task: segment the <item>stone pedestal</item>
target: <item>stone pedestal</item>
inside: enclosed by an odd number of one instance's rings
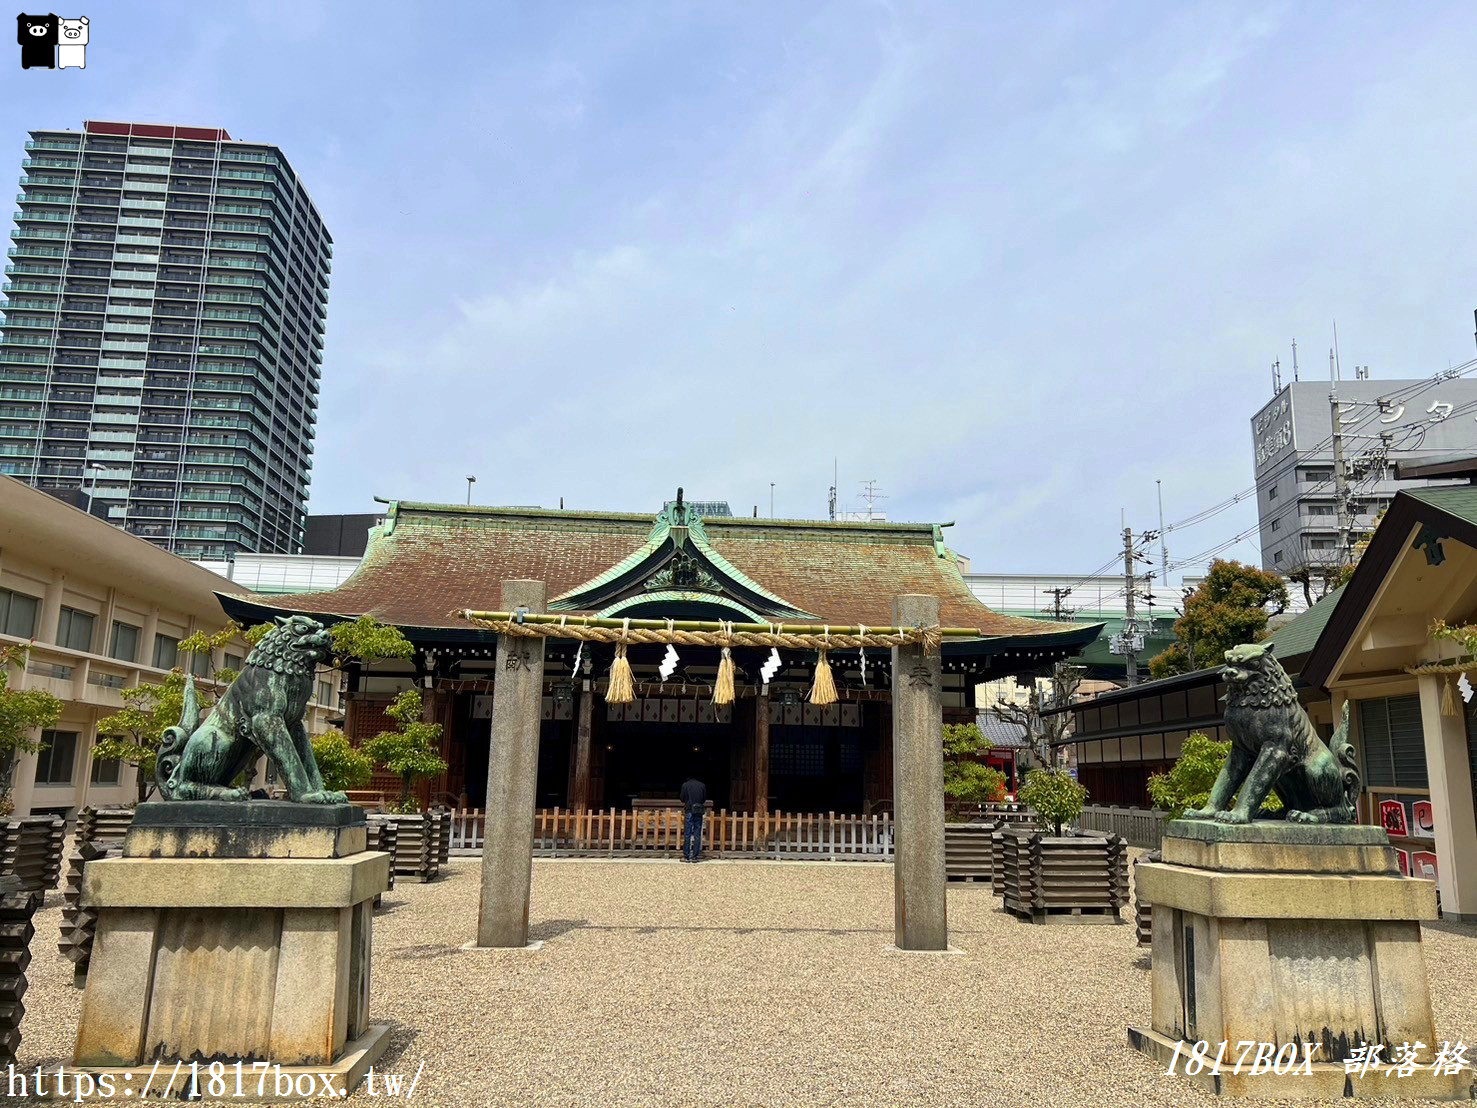
[[[1187,1075],[1218,1093],[1284,1097],[1387,1096],[1469,1099],[1476,1074],[1468,1067],[1452,1075],[1431,1069],[1438,1046],[1421,946],[1420,921],[1437,918],[1434,883],[1401,876],[1385,832],[1376,827],[1303,825],[1266,821],[1240,826],[1177,820],[1166,828],[1161,860],[1137,867],[1141,895],[1152,904],[1152,1027],[1129,1029],[1129,1043],[1168,1067],[1179,1049],[1181,1065],[1197,1041],[1209,1043],[1210,1058],[1227,1042],[1219,1072]],[[1237,1073],[1232,1068],[1244,1042],[1295,1045],[1301,1072],[1304,1044],[1316,1044],[1308,1072],[1250,1073],[1251,1052]],[[1382,1045],[1381,1064],[1363,1074],[1346,1074],[1344,1063],[1365,1043]],[[1383,1072],[1404,1044],[1418,1044],[1419,1068],[1405,1078]]]
[[[257,1062],[339,1076],[335,1088],[352,1087],[385,1046],[386,1028],[368,1023],[373,898],[389,886],[389,855],[365,851],[365,821],[360,808],[276,803],[165,802],[141,805],[119,857],[88,864],[80,902],[99,914],[74,1054],[77,1068],[147,1069],[157,1060]]]

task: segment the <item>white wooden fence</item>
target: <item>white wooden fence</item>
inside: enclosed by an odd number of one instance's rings
[[[704,819],[703,848],[707,853],[731,857],[891,861],[893,856],[893,817],[888,813],[870,816],[830,813],[754,813],[714,810]],[[678,808],[581,810],[536,809],[534,821],[534,853],[543,856],[610,856],[673,855],[680,854],[683,816]],[[451,822],[451,853],[464,855],[482,850],[484,819],[483,810],[454,810]]]
[[[1103,806],[1085,806],[1077,823],[1079,829],[1116,834],[1133,846],[1154,849],[1160,846],[1168,813],[1162,810]]]

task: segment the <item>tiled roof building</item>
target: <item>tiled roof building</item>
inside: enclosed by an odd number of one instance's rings
[[[497,610],[505,579],[545,582],[550,612],[614,617],[881,626],[891,625],[896,596],[918,592],[939,598],[942,625],[978,631],[944,644],[945,716],[973,720],[975,683],[1047,666],[1095,638],[1099,624],[1060,624],[995,613],[973,597],[937,525],[701,517],[678,498],[655,516],[622,513],[391,503],[357,571],[337,589],[293,596],[227,595],[221,600],[231,616],[250,623],[291,611],[347,619],[367,615],[402,628],[419,650],[412,665],[377,665],[353,678],[347,729],[355,739],[380,729],[379,707],[412,680],[428,691],[429,712],[446,724],[450,773],[430,791],[480,804],[490,726],[484,715],[494,679],[495,636],[457,616],[462,609]],[[587,642],[575,674],[576,642],[551,640],[545,655],[546,715],[539,789],[541,802],[621,806],[644,795],[673,793],[694,760],[702,765],[716,802],[739,808],[773,804],[852,811],[890,799],[889,652],[832,652],[840,702],[823,708],[802,703],[814,668],[814,651],[782,651],[782,669],[765,685],[758,674],[768,650],[734,648],[740,688],[731,710],[701,710],[718,661],[715,648],[683,648],[681,667],[664,683],[655,672],[663,647],[632,648],[630,654],[641,696],[635,705],[606,705],[600,698],[614,648]],[[772,744],[767,778],[755,744]],[[591,752],[581,774],[577,751]]]

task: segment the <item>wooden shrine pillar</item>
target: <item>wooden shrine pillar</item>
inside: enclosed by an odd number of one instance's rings
[[[768,814],[770,751],[770,703],[767,684],[761,684],[754,700],[754,712],[753,777],[754,781],[753,810],[756,814]]]
[[[948,949],[944,831],[944,790],[942,744],[941,683],[941,648],[914,644],[892,648],[893,779],[895,818],[895,946],[902,951],[944,951]],[[893,623],[900,628],[939,626],[939,600],[933,596],[904,594],[895,598]]]
[[[528,946],[528,924],[543,680],[544,639],[503,634],[498,639],[487,784],[477,946],[522,948]],[[531,613],[542,613],[546,606],[547,588],[541,581],[507,580],[502,584],[502,605],[506,612],[524,608]]]
[[[572,782],[568,802],[571,809],[581,812],[590,806],[590,785],[591,775],[593,711],[595,695],[594,681],[587,677],[582,680],[582,688],[578,704],[576,730],[572,762]]]

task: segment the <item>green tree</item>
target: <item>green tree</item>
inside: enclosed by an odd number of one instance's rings
[[[92,753],[95,759],[115,760],[137,768],[137,799],[141,802],[148,799],[154,789],[155,762],[165,729],[179,725],[184,706],[185,676],[180,670],[174,670],[157,683],[143,683],[135,688],[120,690],[125,707],[99,721],[98,728],[100,737]],[[202,715],[211,703],[205,689],[199,691]]]
[[[1150,776],[1148,783],[1150,797],[1156,807],[1166,810],[1172,818],[1180,818],[1186,810],[1205,807],[1209,800],[1209,794],[1231,749],[1231,741],[1217,741],[1200,732],[1193,732],[1184,740],[1180,756],[1169,772]],[[1273,791],[1263,802],[1260,813],[1277,813],[1283,808],[1280,799]]]
[[[229,684],[237,675],[237,671],[224,668],[217,668],[214,663],[214,653],[240,638],[243,633],[239,625],[232,620],[215,632],[198,631],[180,641],[178,648],[180,655],[189,657],[192,663],[198,657],[206,662],[200,675],[209,677],[223,684]],[[190,668],[192,672],[197,672],[192,664]]]
[[[1236,645],[1258,641],[1263,636],[1270,617],[1284,611],[1288,602],[1286,583],[1279,575],[1243,563],[1216,559],[1202,584],[1186,598],[1182,616],[1173,624],[1177,642],[1148,662],[1151,675],[1157,679],[1222,664],[1225,651]]]
[[[61,714],[64,702],[44,690],[16,690],[9,687],[11,667],[24,671],[29,655],[29,645],[13,644],[0,649],[0,768],[0,815],[9,815],[14,807],[12,795],[14,771],[18,755],[22,753],[36,753],[43,749],[39,737],[32,737],[34,732],[54,726]]]
[[[944,789],[946,797],[959,803],[989,803],[1004,800],[1006,781],[1004,773],[979,761],[993,748],[976,724],[944,724],[942,739],[944,754]]]
[[[1040,822],[1053,829],[1056,835],[1061,836],[1063,825],[1078,819],[1087,797],[1087,790],[1063,769],[1031,769],[1016,796],[1035,812]]]
[[[387,659],[409,659],[414,653],[414,647],[397,626],[383,624],[366,614],[353,621],[345,621],[333,624],[328,629],[334,643],[335,658],[341,664],[348,661],[369,662]]]
[[[422,701],[418,691],[410,689],[400,693],[386,710],[386,715],[397,724],[394,730],[381,732],[362,746],[363,751],[387,771],[397,774],[402,779],[402,792],[397,807],[398,811],[414,811],[416,805],[410,795],[414,779],[435,776],[445,772],[447,765],[437,752],[442,726],[421,721]]]
[[[1152,775],[1148,781],[1148,792],[1156,807],[1166,810],[1172,818],[1179,818],[1187,809],[1202,808],[1207,804],[1210,791],[1230,751],[1231,741],[1217,741],[1198,731],[1186,737],[1182,745],[1181,755],[1169,772]]]
[[[363,787],[369,783],[373,772],[374,760],[368,753],[353,746],[340,730],[329,730],[311,740],[312,749],[326,789],[332,791],[344,791]]]
[[[179,725],[183,710],[186,680],[185,668],[195,672],[194,659],[205,661],[200,673],[208,682],[197,686],[197,698],[203,718],[215,701],[215,694],[238,676],[236,670],[214,666],[215,652],[246,636],[238,624],[229,622],[215,631],[199,631],[179,641],[179,651],[182,664],[156,683],[142,683],[135,688],[120,690],[123,708],[99,721],[98,729],[100,737],[93,750],[93,759],[115,760],[137,768],[137,799],[141,802],[148,799],[155,789],[154,777],[157,754],[165,729]]]

